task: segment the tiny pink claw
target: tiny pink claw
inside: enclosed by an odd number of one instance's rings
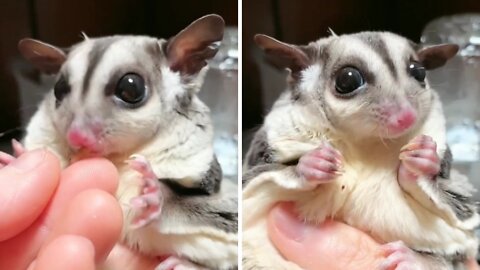
[[[7,153],[3,152],[0,151],[0,164],[4,165],[5,166],[9,164],[15,160],[16,158],[13,156]]]
[[[15,156],[18,157],[24,153],[25,151],[25,149],[21,143],[15,139],[12,139],[11,142],[13,150]]]

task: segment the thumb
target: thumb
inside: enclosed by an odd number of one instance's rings
[[[60,167],[58,159],[51,153],[45,150],[37,150],[25,153],[8,165],[0,169],[0,217],[0,241],[8,239],[16,235],[30,225],[42,212],[49,201],[58,184],[60,173]]]
[[[306,270],[313,269],[319,270],[326,269],[351,269],[353,270],[374,269],[380,260],[379,245],[373,239],[364,233],[356,229],[345,224],[334,221],[327,221],[322,224],[317,226],[306,224],[299,219],[294,212],[294,207],[292,203],[281,203],[273,208],[269,214],[268,219],[268,230],[270,239],[279,251],[286,259],[295,263]]]

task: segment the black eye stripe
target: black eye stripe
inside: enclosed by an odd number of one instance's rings
[[[71,88],[68,82],[68,78],[66,76],[62,75],[61,75],[59,79],[57,81],[54,86],[54,94],[56,101],[56,107],[58,107],[66,96],[70,93],[71,89]]]

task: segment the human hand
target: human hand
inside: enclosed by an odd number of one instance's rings
[[[379,265],[384,257],[381,250],[381,245],[375,241],[369,236],[361,231],[345,224],[333,221],[328,221],[318,226],[305,224],[296,217],[291,203],[281,203],[273,208],[270,212],[268,218],[268,230],[270,239],[279,251],[286,259],[295,263],[306,270],[312,269],[319,270],[326,269],[331,270],[350,269],[354,270],[377,269]],[[475,261],[472,260],[468,262],[468,270],[476,270],[480,269]]]
[[[62,171],[56,156],[45,150],[35,150],[24,154],[7,166],[0,170],[0,237],[0,269],[33,269],[37,270],[74,269],[95,269],[96,265],[104,261],[119,238],[122,226],[122,211],[114,196],[118,183],[117,171],[113,164],[104,159],[92,159],[79,161]],[[138,256],[137,262],[149,261]]]

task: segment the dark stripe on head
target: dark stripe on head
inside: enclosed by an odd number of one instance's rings
[[[160,46],[157,41],[156,41],[152,43],[148,42],[145,46],[145,50],[147,53],[151,58],[152,59],[158,59],[158,61],[159,61],[161,53],[161,49]]]
[[[381,58],[387,67],[391,74],[394,79],[397,79],[398,77],[397,71],[395,67],[394,63],[387,49],[387,45],[386,44],[379,34],[373,34],[363,33],[359,35],[358,34],[358,38],[364,42],[374,50]]]
[[[85,96],[90,86],[91,78],[98,64],[104,55],[105,51],[118,39],[114,37],[109,37],[95,40],[92,48],[89,53],[88,58],[88,65],[87,70],[84,77],[82,92],[82,96]]]

